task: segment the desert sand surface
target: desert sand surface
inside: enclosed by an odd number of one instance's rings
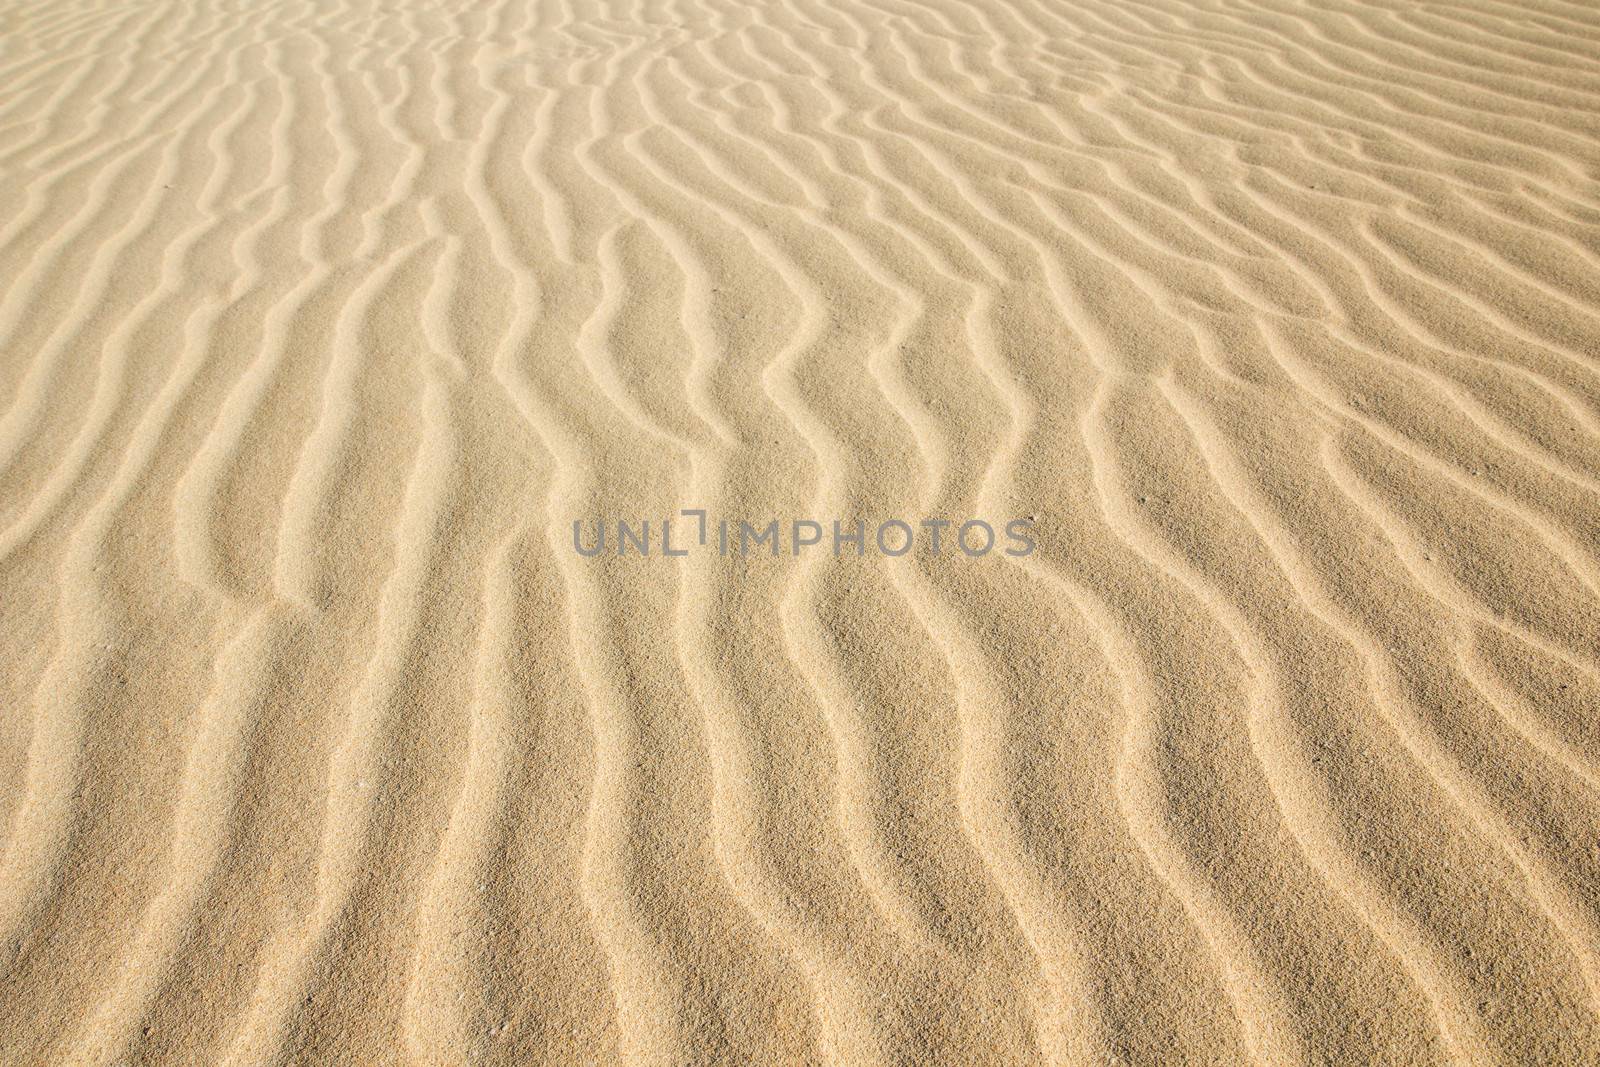
[[[0,0],[0,1065],[771,1064],[1600,1064],[1600,6],[1571,0]],[[971,520],[1030,523],[1032,551],[957,552],[949,537]],[[720,551],[720,522],[781,522],[778,550]],[[864,546],[791,546],[793,520],[867,530]],[[916,535],[905,555],[874,543],[891,519]],[[620,539],[651,522],[652,552]],[[923,520],[952,522],[934,553]]]

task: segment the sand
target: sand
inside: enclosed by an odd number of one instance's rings
[[[186,0],[0,0],[0,1065],[1600,1063],[1600,9],[1583,0]],[[950,539],[975,520],[997,533],[992,551],[968,554]],[[777,552],[737,540],[777,520]],[[649,555],[615,537],[651,523]]]

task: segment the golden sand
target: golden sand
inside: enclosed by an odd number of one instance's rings
[[[1561,0],[0,0],[0,1065],[639,1064],[1595,1064],[1600,1047],[1600,6]],[[1033,553],[791,551],[789,523],[1033,519]],[[659,522],[684,510],[786,526],[781,552],[579,555],[571,524]]]

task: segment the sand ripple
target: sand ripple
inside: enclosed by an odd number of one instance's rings
[[[0,0],[0,1064],[642,1063],[1592,1063],[1600,1055],[1600,10],[1575,0],[566,0],[373,3],[366,0]],[[1035,518],[1035,554],[582,558],[569,547],[574,519],[657,520],[686,507],[733,519]]]

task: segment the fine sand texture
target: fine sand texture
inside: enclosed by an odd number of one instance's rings
[[[417,1065],[1600,1064],[1600,5],[1583,0],[0,0],[0,1066]],[[780,522],[778,550],[718,551],[720,521]],[[967,555],[949,537],[970,518],[1001,532],[992,552]],[[913,552],[881,551],[873,532],[892,519],[912,528]],[[652,552],[618,551],[616,522],[652,525]],[[1032,552],[1005,553],[1010,521],[1031,522]],[[821,546],[792,549],[792,520],[816,520]],[[952,521],[935,554],[922,520]]]

